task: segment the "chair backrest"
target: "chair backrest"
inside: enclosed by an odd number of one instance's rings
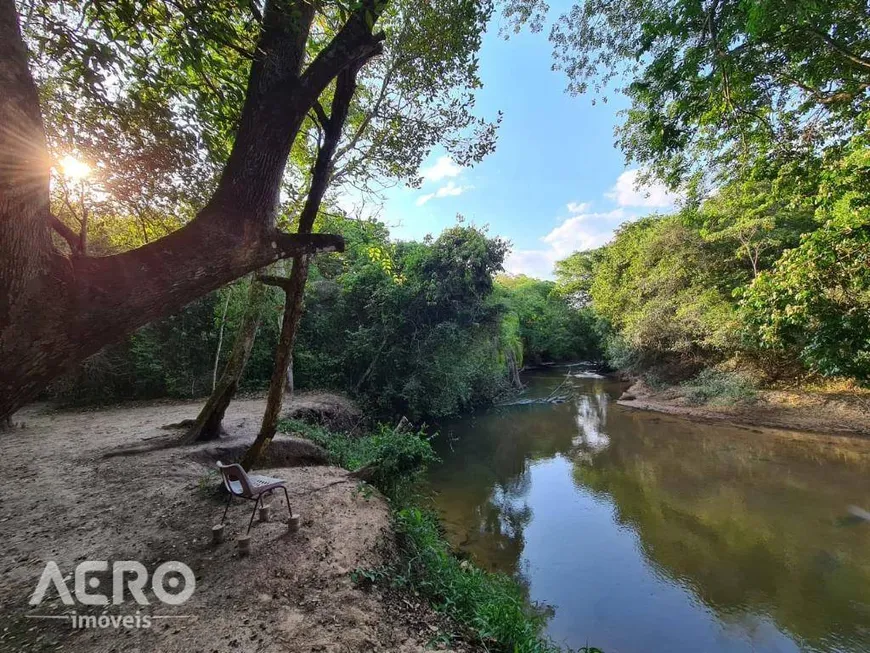
[[[224,484],[227,490],[234,495],[248,497],[252,496],[251,484],[247,475],[243,467],[238,464],[233,464],[225,465],[218,460],[217,465],[221,473]]]

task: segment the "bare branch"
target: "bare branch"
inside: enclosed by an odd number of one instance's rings
[[[320,123],[321,127],[326,128],[329,122],[329,118],[326,114],[324,108],[318,100],[313,103],[313,109]]]
[[[68,244],[73,255],[81,254],[80,246],[81,242],[80,235],[76,233],[56,216],[51,213],[47,213],[45,217],[50,227],[64,239]]]
[[[266,285],[282,288],[285,292],[289,291],[290,285],[290,278],[273,275],[258,275],[257,279],[262,283]]]
[[[339,160],[355,148],[373,118],[378,115],[381,106],[386,97],[388,89],[398,67],[398,62],[394,61],[393,65],[389,67],[382,81],[381,88],[378,97],[371,109],[366,115],[349,141],[337,154],[335,158]]]

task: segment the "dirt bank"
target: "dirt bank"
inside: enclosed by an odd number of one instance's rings
[[[630,387],[619,400],[618,404],[627,407],[684,416],[691,419],[713,421],[724,421],[738,424],[831,434],[870,436],[870,400],[867,396],[843,393],[820,393],[792,390],[764,390],[759,392],[756,401],[750,404],[726,406],[692,404],[677,386],[658,391],[652,389],[642,382],[637,382]]]
[[[290,534],[283,521],[287,509],[283,497],[272,501],[277,520],[252,528],[253,554],[247,558],[237,557],[234,539],[245,530],[252,504],[236,500],[227,517],[227,542],[215,548],[210,542],[211,526],[220,520],[224,501],[214,493],[210,445],[111,455],[136,446],[158,445],[178,434],[160,428],[196,414],[199,403],[175,403],[85,412],[57,412],[41,407],[28,408],[16,416],[27,428],[0,434],[0,459],[4,470],[0,525],[3,553],[0,569],[0,651],[152,651],[333,652],[380,651],[421,652],[440,635],[441,618],[413,598],[356,588],[349,575],[355,568],[378,567],[392,553],[387,504],[336,467],[278,467],[267,472],[287,480],[294,512],[302,516],[300,531]],[[177,560],[189,565],[196,575],[196,591],[186,603],[176,607],[160,604],[148,590],[151,605],[140,608],[141,613],[166,618],[154,619],[150,628],[74,629],[67,619],[31,619],[28,615],[136,614],[137,606],[130,598],[120,607],[63,606],[53,588],[39,607],[27,605],[47,561],[55,561],[65,576],[82,560],[141,561],[151,573],[162,561]],[[262,400],[245,400],[232,403],[225,422],[231,438],[252,437],[264,410]],[[101,576],[99,591],[111,595],[111,578]]]

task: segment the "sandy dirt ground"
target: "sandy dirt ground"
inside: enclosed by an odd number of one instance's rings
[[[860,395],[774,390],[759,391],[757,402],[746,405],[721,406],[692,404],[682,395],[679,388],[670,388],[657,392],[638,381],[628,389],[618,403],[627,407],[684,416],[693,420],[710,421],[724,421],[742,425],[758,426],[830,434],[870,436],[870,398]]]
[[[207,444],[112,456],[133,446],[158,446],[180,434],[159,427],[196,415],[199,403],[174,403],[83,412],[56,412],[44,406],[32,406],[15,416],[26,428],[0,434],[3,485],[0,518],[3,556],[0,565],[0,651],[248,652],[319,652],[396,651],[403,653],[421,652],[439,639],[443,620],[413,597],[378,589],[360,589],[351,581],[352,570],[381,566],[392,547],[387,505],[377,494],[364,489],[344,471],[333,467],[288,467],[268,470],[267,474],[287,479],[293,511],[301,517],[301,529],[291,534],[285,523],[287,509],[283,495],[272,500],[273,519],[268,523],[253,523],[251,556],[239,557],[234,541],[246,528],[253,503],[235,500],[227,516],[226,541],[217,547],[211,543],[211,529],[223,512],[223,497],[213,491],[217,478],[209,475]],[[27,604],[48,561],[56,561],[74,595],[73,570],[82,560],[139,561],[151,572],[163,561],[177,560],[189,565],[197,578],[193,596],[181,606],[164,606],[147,590],[151,605],[139,607],[128,595],[122,606],[65,606],[53,587],[39,607]],[[262,400],[243,400],[232,403],[224,423],[231,437],[253,437],[263,411]],[[136,611],[155,617],[150,628],[77,629],[68,621],[68,615],[136,615]],[[101,583],[96,590],[111,595],[111,577],[98,573]],[[32,615],[54,615],[62,619],[33,619]]]

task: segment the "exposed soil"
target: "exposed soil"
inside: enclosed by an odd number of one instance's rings
[[[724,405],[693,405],[684,395],[679,387],[672,387],[659,391],[655,391],[642,382],[637,382],[628,389],[618,402],[622,406],[684,416],[695,420],[724,421],[739,424],[832,434],[870,436],[870,399],[862,395],[843,393],[821,393],[792,390],[764,390],[759,392],[756,401],[750,404]]]
[[[293,511],[302,518],[299,530],[292,534],[286,525],[287,509],[282,492],[271,501],[273,516],[269,523],[253,522],[251,556],[240,558],[234,541],[245,531],[254,503],[234,499],[227,518],[225,543],[211,544],[211,527],[220,521],[224,497],[215,491],[214,458],[244,439],[252,439],[264,410],[263,400],[241,400],[231,404],[225,423],[231,440],[182,448],[162,446],[180,434],[160,427],[195,415],[200,405],[192,402],[116,408],[90,412],[59,412],[33,405],[15,416],[26,428],[0,434],[3,486],[0,520],[3,554],[0,575],[0,651],[82,651],[193,652],[236,651],[342,652],[373,651],[422,652],[442,635],[443,620],[413,596],[356,587],[350,576],[353,569],[380,567],[393,552],[386,501],[338,468],[323,466],[269,468],[268,475],[287,479]],[[158,602],[147,585],[151,605],[140,608],[130,597],[119,607],[64,606],[53,588],[38,608],[27,604],[46,563],[55,560],[73,592],[72,572],[81,560],[141,561],[150,573],[163,561],[177,560],[189,565],[196,575],[196,590],[187,602],[175,608]],[[31,619],[27,615],[135,615],[137,608],[144,614],[168,618],[154,619],[150,628],[74,629],[68,620]],[[111,578],[105,574],[97,591],[111,595]],[[290,465],[306,461],[288,454],[282,461]]]
[[[319,424],[333,431],[351,432],[359,428],[363,423],[363,415],[357,406],[349,399],[341,395],[323,392],[312,391],[295,395],[294,400],[284,411],[284,416],[309,422]]]

